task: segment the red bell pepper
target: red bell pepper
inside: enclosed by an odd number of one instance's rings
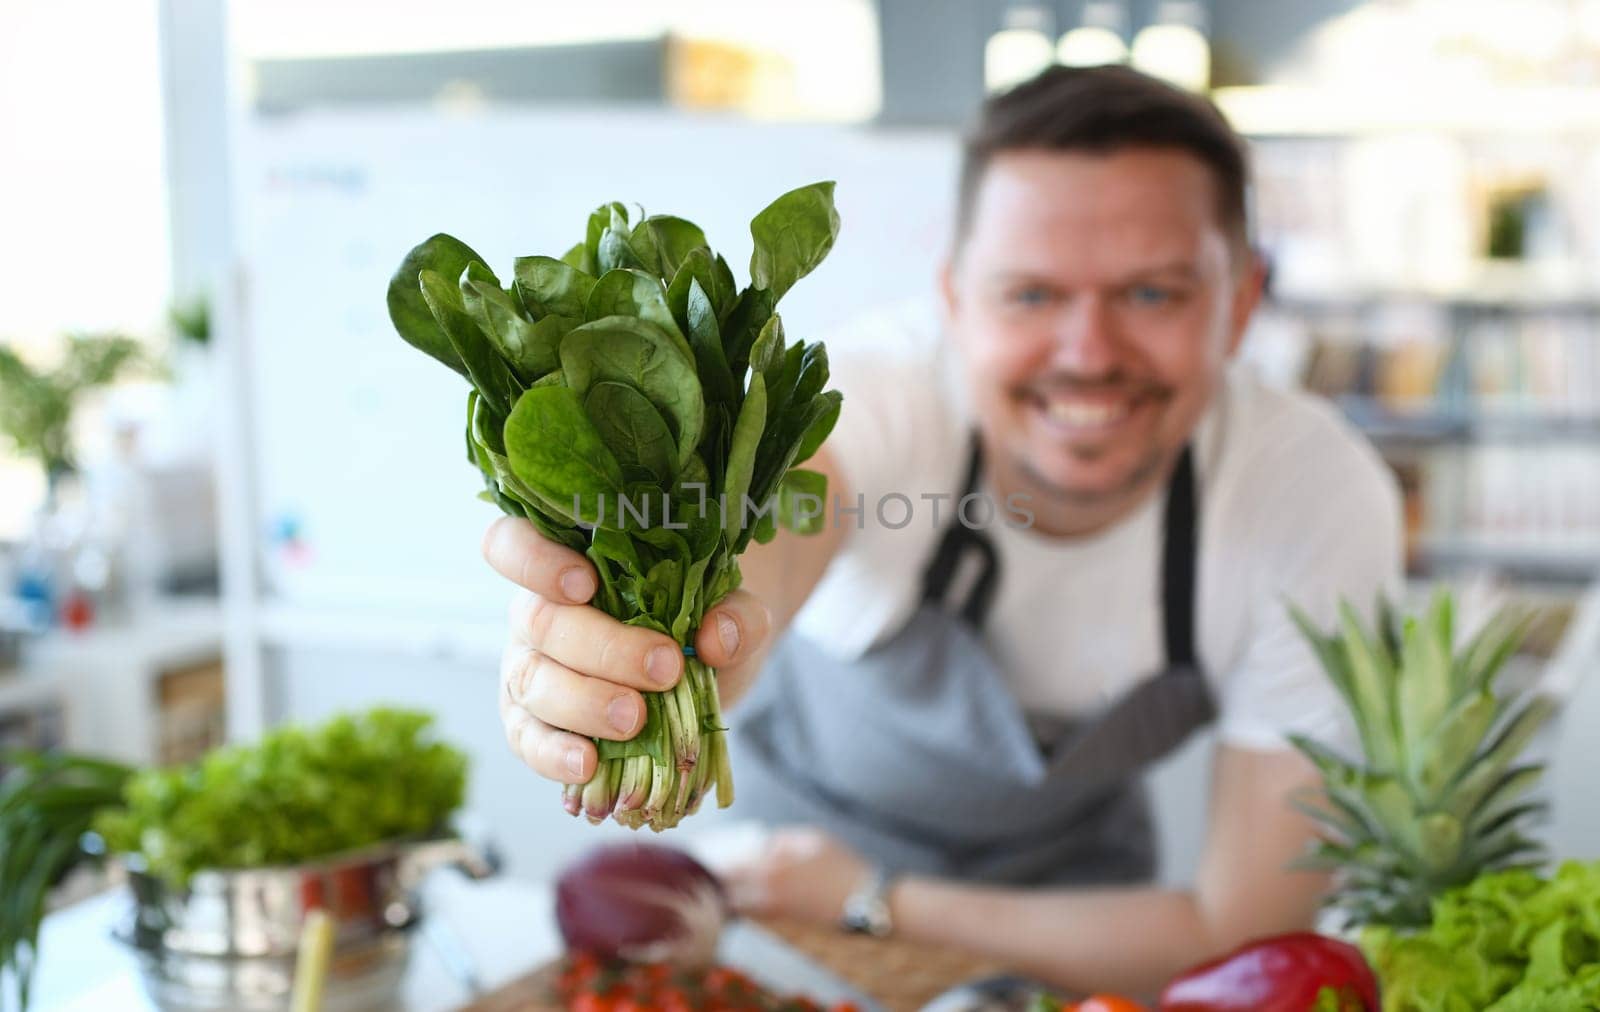
[[[1309,1012],[1316,1007],[1319,992],[1331,988],[1349,1008],[1380,1012],[1379,993],[1376,977],[1357,947],[1316,933],[1302,932],[1252,942],[1222,957],[1189,970],[1171,982],[1161,996],[1160,1012]]]

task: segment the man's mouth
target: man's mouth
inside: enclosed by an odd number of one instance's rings
[[[1023,396],[1034,417],[1042,422],[1046,431],[1060,438],[1075,441],[1106,438],[1114,435],[1132,420],[1139,411],[1154,399],[1147,393],[1134,391],[1052,392],[1030,391]]]

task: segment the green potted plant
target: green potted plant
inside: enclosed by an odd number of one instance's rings
[[[169,768],[136,769],[82,755],[20,754],[0,787],[0,978],[10,971],[20,1008],[26,1008],[40,925],[50,890],[78,865],[109,854],[125,868],[134,901],[132,919],[118,934],[136,953],[151,1000],[167,1012],[278,1012],[289,1008],[298,938],[311,911],[326,910],[336,936],[327,981],[329,998],[390,1008],[408,957],[409,931],[422,915],[413,887],[429,867],[449,860],[482,872],[482,864],[450,832],[450,821],[465,796],[466,759],[456,748],[435,739],[427,713],[379,708],[308,727],[280,726],[254,743],[218,748],[195,763]]]
[[[40,369],[29,363],[10,345],[0,344],[0,431],[22,456],[36,460],[44,471],[53,502],[62,478],[77,471],[77,461],[70,428],[75,410],[88,392],[108,385],[143,360],[141,344],[123,335],[78,334],[67,337],[61,361],[52,369]]]

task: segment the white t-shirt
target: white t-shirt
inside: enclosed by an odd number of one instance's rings
[[[1401,587],[1401,509],[1393,477],[1374,451],[1330,405],[1302,393],[1270,389],[1236,365],[1199,425],[1194,443],[1200,506],[1196,644],[1218,708],[1221,740],[1255,750],[1287,747],[1286,733],[1301,732],[1329,742],[1350,741],[1351,727],[1341,702],[1289,618],[1285,602],[1293,601],[1320,623],[1331,626],[1341,596],[1367,610],[1381,587],[1393,594]],[[922,498],[959,492],[967,461],[971,415],[956,352],[944,338],[934,306],[920,302],[877,313],[827,338],[834,385],[844,393],[844,408],[828,446],[865,506],[862,516],[832,516],[853,529],[796,621],[796,630],[843,660],[858,656],[897,631],[917,605],[921,571],[935,547],[939,526],[950,520],[952,501]],[[1025,709],[1067,717],[1092,713],[1162,666],[1160,559],[1164,495],[1155,495],[1115,527],[1086,538],[1057,538],[998,522],[985,526],[1000,555],[1000,585],[983,630],[987,644]]]

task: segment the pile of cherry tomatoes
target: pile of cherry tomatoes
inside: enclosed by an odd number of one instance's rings
[[[636,964],[605,960],[587,953],[574,953],[565,958],[555,984],[558,1000],[572,1012],[859,1012],[850,1002],[826,1006],[804,997],[772,994],[745,974],[727,967],[717,966],[702,970],[685,970],[662,964]]]

